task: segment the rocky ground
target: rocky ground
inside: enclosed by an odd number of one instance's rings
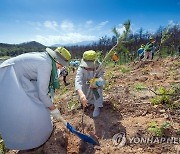
[[[123,66],[118,66],[111,68],[105,68],[105,76],[107,83],[104,89],[104,106],[101,111],[101,115],[97,118],[92,118],[93,107],[89,106],[84,112],[79,104],[77,96],[74,90],[74,79],[75,73],[70,73],[68,80],[71,84],[66,87],[62,86],[60,90],[56,92],[55,101],[56,105],[61,111],[63,117],[78,131],[90,136],[99,142],[100,146],[95,146],[88,143],[84,142],[65,128],[62,122],[54,120],[54,130],[48,141],[41,147],[28,151],[14,151],[10,150],[5,153],[10,154],[60,154],[118,154],[122,153],[129,154],[173,154],[178,152],[180,141],[180,99],[179,95],[180,89],[180,59],[176,58],[168,58],[164,59],[151,61],[133,62]],[[153,105],[151,99],[158,96],[163,97],[159,93],[158,88],[161,86],[170,89],[176,88],[176,91],[171,95],[162,95],[170,97],[170,103],[162,102],[156,105]],[[164,124],[167,124],[158,138],[156,132],[148,131],[149,126],[154,127],[153,123],[157,124],[158,129]],[[139,141],[143,138],[153,138],[153,141]],[[118,133],[122,134],[115,140],[113,140],[113,136]],[[173,136],[175,141],[167,140]],[[162,143],[159,142],[161,138],[165,139]],[[83,124],[82,121],[82,115],[83,117]]]

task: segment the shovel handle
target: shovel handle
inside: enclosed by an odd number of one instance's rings
[[[63,122],[64,125],[67,126],[67,121],[65,120],[64,119],[60,114],[59,120],[62,122]]]

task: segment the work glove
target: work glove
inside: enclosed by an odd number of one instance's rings
[[[57,108],[55,109],[50,111],[51,115],[58,120],[60,120],[60,112]]]

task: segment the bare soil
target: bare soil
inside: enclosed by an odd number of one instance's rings
[[[104,89],[104,106],[101,110],[101,115],[97,118],[93,118],[92,115],[93,107],[89,106],[84,112],[78,102],[77,96],[74,90],[74,81],[75,73],[70,72],[67,81],[71,83],[66,88],[62,85],[60,90],[56,92],[55,101],[57,106],[61,111],[63,117],[78,131],[90,136],[99,142],[100,146],[95,146],[88,143],[84,142],[65,128],[62,122],[56,121],[54,119],[54,130],[48,141],[41,147],[27,151],[16,151],[10,150],[5,153],[10,154],[56,154],[118,154],[122,153],[127,154],[172,154],[176,153],[178,148],[180,149],[179,144],[173,144],[165,142],[163,143],[130,143],[130,139],[134,137],[154,137],[154,135],[148,132],[147,129],[150,122],[154,121],[161,125],[164,123],[168,122],[172,125],[167,130],[164,137],[175,137],[180,138],[180,134],[178,134],[178,130],[180,130],[180,108],[167,109],[164,104],[152,105],[150,99],[156,96],[156,94],[148,89],[153,89],[162,85],[165,87],[170,88],[175,85],[180,87],[180,59],[176,58],[168,58],[151,61],[134,62],[123,66],[132,70],[131,71],[124,73],[120,70],[122,66],[117,66],[113,68],[105,68],[105,76],[107,81],[107,85]],[[116,133],[124,133],[126,136],[126,142],[124,146],[115,145],[112,138]],[[137,91],[137,85],[143,84],[146,88]],[[82,114],[83,118],[83,125],[82,122]],[[74,106],[71,104],[77,104]],[[60,79],[62,84],[62,80]]]

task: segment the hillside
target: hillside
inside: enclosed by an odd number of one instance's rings
[[[0,57],[6,57],[4,56],[13,57],[24,53],[33,52],[41,52],[45,50],[46,46],[43,45],[35,41],[30,41],[32,42],[27,42],[19,44],[12,44],[0,43]]]
[[[39,48],[44,48],[45,46],[35,41],[29,41],[31,42],[26,42],[18,44],[14,44],[0,43],[0,48],[5,48],[20,47],[24,47]]]
[[[17,45],[20,47],[28,47],[26,48],[30,47],[41,48],[45,48],[45,46],[40,43],[35,41],[30,41],[32,42],[27,42],[19,44]]]
[[[54,130],[49,140],[42,146],[33,150],[25,151],[7,151],[6,154],[33,154],[37,153],[54,154],[118,154],[122,153],[127,154],[133,153],[140,154],[171,154],[176,153],[180,142],[180,92],[180,58],[168,58],[151,61],[133,62],[123,66],[109,67],[105,68],[105,76],[107,84],[104,88],[104,107],[101,111],[100,117],[93,119],[92,114],[93,106],[89,106],[85,111],[83,121],[84,133],[91,136],[99,142],[101,146],[94,146],[88,143],[83,142],[76,136],[68,131],[62,123],[54,120]],[[68,79],[70,85],[66,87],[62,85],[60,90],[56,92],[55,98],[55,102],[57,106],[66,120],[79,131],[82,131],[82,118],[83,112],[74,89],[74,81],[75,73],[70,72]],[[116,144],[115,140],[112,140],[113,136],[118,133],[126,134],[126,142],[124,146],[121,146],[121,144]],[[143,138],[153,138],[153,141],[139,141]],[[168,141],[171,137],[175,138],[172,142]],[[159,144],[158,139],[163,139]],[[118,143],[122,140],[117,140]],[[62,84],[64,82],[60,79]]]

